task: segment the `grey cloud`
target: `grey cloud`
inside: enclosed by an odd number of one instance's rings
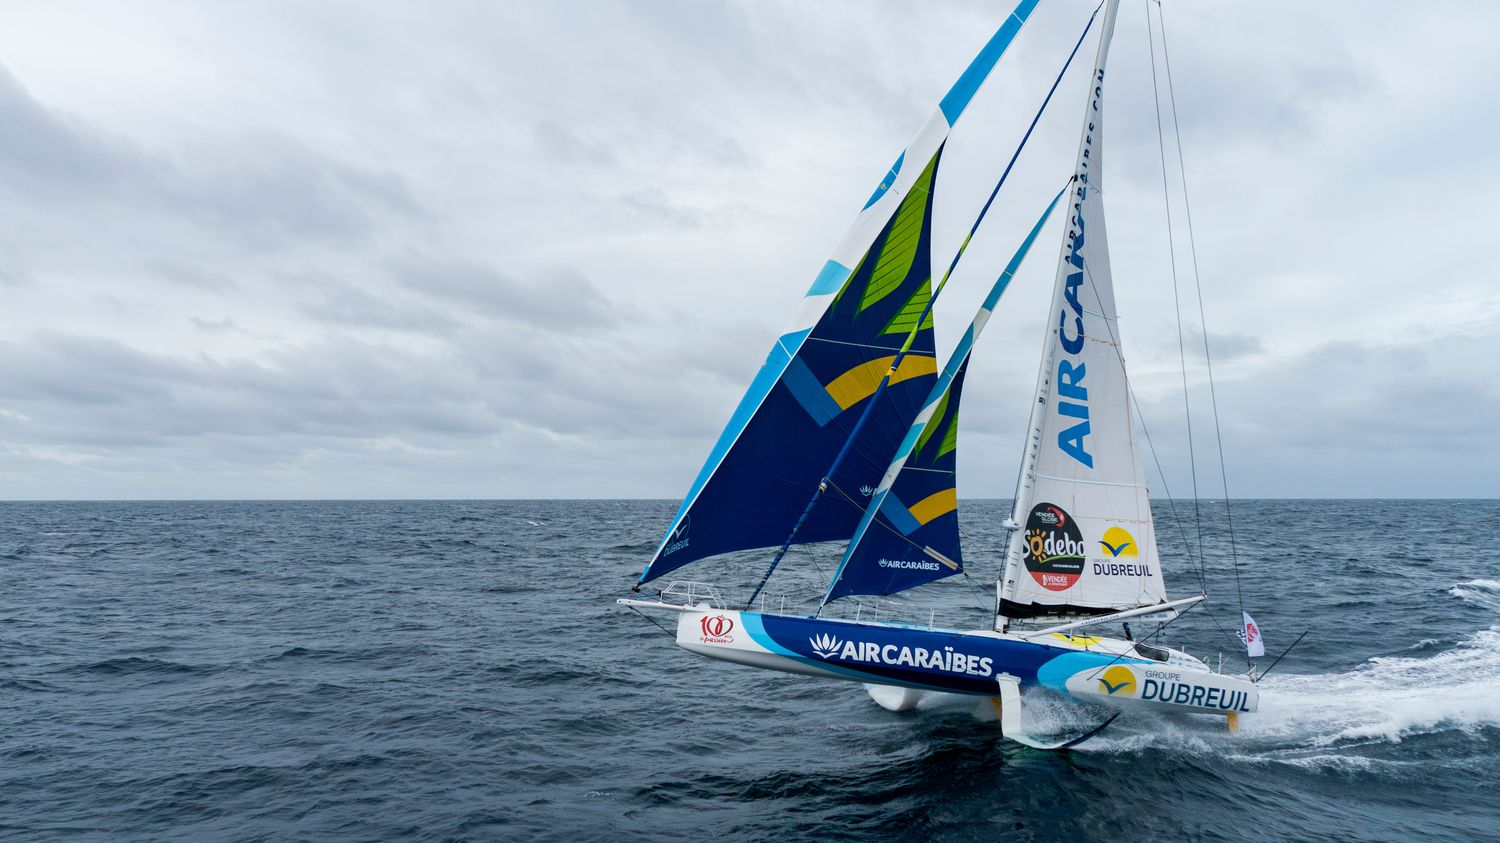
[[[1479,357],[1487,360],[1500,346],[1492,337],[1476,345],[1472,338],[1449,337],[1419,346],[1330,343],[1316,348],[1254,378],[1239,388],[1269,408],[1281,408],[1287,415],[1259,413],[1251,417],[1262,423],[1255,431],[1258,441],[1282,441],[1317,448],[1363,454],[1391,449],[1430,452],[1493,454],[1500,443],[1500,428],[1492,422],[1500,408],[1500,389],[1489,379],[1475,378],[1471,369],[1454,362]]]
[[[367,9],[353,17],[335,7],[101,6],[88,16],[42,14],[0,32],[10,70],[0,74],[0,267],[0,470],[9,496],[676,495],[685,487],[800,294],[873,184],[997,21],[994,5],[975,0],[916,15],[900,0],[590,3]],[[1500,313],[1488,254],[1470,249],[1495,170],[1468,148],[1486,124],[1482,39],[1446,20],[1475,10],[1424,9],[1422,26],[1392,28],[1384,6],[1276,4],[1167,6],[1188,164],[1231,476],[1243,494],[1493,492],[1497,394],[1470,372],[1496,350],[1500,329],[1473,314]],[[1141,8],[1127,3],[1111,58],[1109,227],[1132,375],[1175,492],[1186,468],[1169,294],[1148,287],[1163,275],[1158,158]],[[935,216],[955,245],[1093,4],[1044,3],[948,146]],[[988,331],[964,401],[963,494],[1009,494],[1043,313]],[[1077,90],[1067,87],[1043,123],[990,221],[1032,201],[1027,178],[1050,182],[1076,148]],[[106,50],[88,61],[23,48],[78,34],[89,44],[159,43],[161,64],[137,67]],[[968,295],[996,269],[968,264],[945,296]],[[1208,420],[1201,374],[1193,377],[1195,423]],[[1021,279],[994,319],[1013,317]],[[969,262],[997,236],[990,229],[975,238]],[[1190,366],[1201,356],[1201,333],[1187,338]],[[946,342],[961,323],[941,318]]]
[[[627,193],[621,197],[622,204],[634,214],[675,228],[694,229],[703,227],[708,219],[708,214],[704,210],[675,202],[664,192],[656,188],[648,188]]]
[[[210,332],[218,332],[235,331],[239,330],[231,318],[227,318],[216,320],[212,320],[194,316],[190,317],[190,321],[194,326],[200,330]]]
[[[189,288],[219,293],[229,292],[238,289],[240,285],[226,274],[207,266],[186,264],[169,257],[155,257],[144,260],[142,268],[153,277]]]
[[[122,139],[107,137],[74,120],[54,114],[35,100],[8,68],[0,64],[0,117],[7,129],[0,137],[0,167],[4,170],[6,184],[31,196],[43,191],[94,191],[128,177],[131,171],[141,166],[143,155]]]
[[[486,424],[475,413],[484,406],[480,393],[456,373],[441,377],[426,370],[429,361],[379,345],[348,340],[330,340],[269,355],[264,362],[150,354],[119,343],[45,334],[25,344],[7,344],[0,359],[6,385],[0,392],[0,406],[15,408],[33,420],[27,426],[36,445],[57,440],[74,444],[129,446],[166,445],[203,436],[264,436],[362,438],[430,433],[481,432],[500,424],[492,418]],[[294,456],[299,445],[291,441],[275,448]]]
[[[307,298],[300,307],[303,313],[323,323],[356,328],[371,328],[435,334],[452,329],[457,323],[455,318],[408,296],[382,295],[341,280],[314,273],[308,273],[288,278],[287,283]]]
[[[575,126],[566,126],[554,120],[544,118],[533,127],[537,151],[565,164],[584,164],[601,167],[615,164],[617,159],[613,148],[608,142],[596,137],[585,138],[583,130]]]
[[[31,271],[27,262],[19,253],[19,248],[11,243],[4,236],[0,234],[0,285],[15,286],[20,286],[28,283],[31,277]]]
[[[1174,368],[1181,366],[1182,355],[1185,355],[1190,370],[1201,369],[1204,363],[1204,333],[1199,325],[1191,323],[1182,326],[1180,348],[1176,324],[1162,320],[1151,337],[1133,341],[1131,346],[1146,352],[1141,359],[1145,361]],[[1248,333],[1227,333],[1211,332],[1208,337],[1208,348],[1216,365],[1225,365],[1242,361],[1266,353],[1265,344],[1260,338]]]
[[[293,143],[274,138],[250,138],[231,153],[236,162],[232,170],[194,161],[181,161],[164,173],[160,185],[163,202],[218,232],[229,233],[255,246],[272,246],[305,238],[362,239],[373,229],[372,215],[384,212],[416,217],[425,213],[403,180],[394,173],[366,171],[324,159]]]
[[[117,342],[50,333],[0,347],[0,409],[26,418],[23,422],[4,414],[5,438],[12,443],[85,449],[179,447],[204,438],[245,437],[265,440],[259,445],[292,460],[312,447],[332,447],[326,440],[401,440],[416,448],[453,449],[456,439],[496,435],[519,424],[564,436],[671,437],[687,431],[701,435],[712,423],[695,411],[663,414],[680,390],[702,391],[702,377],[662,377],[662,368],[673,367],[684,351],[650,355],[630,366],[615,365],[607,339],[580,342],[527,328],[509,332],[456,333],[437,351],[421,352],[349,337],[334,337],[268,354],[256,360],[148,353]],[[236,459],[231,449],[221,458]]]
[[[621,306],[605,297],[589,279],[572,269],[555,269],[538,273],[531,281],[521,281],[478,262],[454,258],[437,258],[409,254],[390,262],[390,272],[403,287],[450,306],[476,310],[492,318],[557,328],[609,326],[620,319]]]
[[[112,241],[110,219],[119,218],[138,233],[147,225],[156,225],[164,241],[186,222],[196,234],[263,248],[309,238],[357,239],[370,233],[374,214],[391,213],[412,217],[425,213],[403,180],[394,173],[369,171],[322,157],[281,136],[266,134],[201,139],[177,154],[147,149],[135,141],[52,110],[37,101],[8,69],[0,66],[0,115],[7,127],[0,145],[0,195],[10,192],[12,202],[23,203],[27,225],[54,224],[71,232],[73,237],[103,245]],[[173,261],[165,241],[144,262],[159,267]],[[138,250],[147,244],[137,237],[126,247]],[[185,277],[181,269],[168,275]]]
[[[1242,333],[1211,333],[1208,337],[1208,345],[1214,360],[1224,364],[1261,354],[1265,351],[1264,343],[1254,335]],[[1202,346],[1202,331],[1194,331],[1198,338],[1198,347]]]
[[[1455,337],[1419,344],[1369,344],[1342,341],[1322,344],[1296,355],[1265,361],[1252,369],[1221,377],[1218,384],[1219,420],[1234,495],[1267,497],[1329,494],[1386,497],[1451,495],[1452,483],[1479,490],[1500,466],[1500,431],[1491,421],[1500,410],[1500,390],[1451,363],[1465,354],[1500,352],[1500,336]],[[1191,487],[1181,392],[1177,391],[1141,403],[1172,494],[1184,497]],[[1209,397],[1200,372],[1191,385],[1200,487],[1206,494],[1219,494],[1218,460]],[[1156,477],[1151,450],[1146,451],[1147,474]]]

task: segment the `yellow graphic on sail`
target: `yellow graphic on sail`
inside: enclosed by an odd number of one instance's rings
[[[874,393],[880,382],[895,360],[895,355],[873,359],[854,367],[836,378],[826,386],[826,390],[842,410],[846,410]],[[935,375],[937,370],[935,357],[910,352],[890,379],[890,386],[908,379],[928,375]]]

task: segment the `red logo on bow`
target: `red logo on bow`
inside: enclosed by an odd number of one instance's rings
[[[727,636],[733,629],[735,625],[733,620],[723,615],[704,616],[700,621],[704,636],[715,638]]]

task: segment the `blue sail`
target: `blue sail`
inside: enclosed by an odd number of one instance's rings
[[[839,449],[849,440],[857,421],[902,346],[915,331],[913,342],[828,490],[834,500],[811,516],[798,534],[799,543],[849,538],[858,522],[865,502],[936,377],[936,364],[931,314],[918,325],[930,296],[931,191],[942,149],[938,150],[918,176],[864,258],[836,289],[824,314],[794,347],[784,339],[777,344],[721,439],[642,582],[699,559],[725,552],[780,545]]]
[[[957,421],[963,378],[973,345],[1064,193],[1059,191],[1031,229],[991,289],[910,426],[860,522],[829,587],[824,603],[853,594],[890,595],[963,571],[957,518],[956,471]]]
[[[936,368],[930,317],[922,316],[931,297],[930,260],[931,193],[943,145],[951,129],[1040,1],[1021,0],[969,65],[916,136],[887,171],[803,299],[788,328],[781,334],[701,469],[639,582],[649,581],[699,559],[734,550],[780,546],[845,442],[906,338],[914,341],[826,493],[836,498],[814,513],[796,534],[797,543],[850,538],[870,493],[933,382]]]

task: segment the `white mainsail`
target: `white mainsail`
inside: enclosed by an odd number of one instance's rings
[[[999,584],[999,626],[1011,619],[1048,615],[1094,614],[1157,604],[1166,600],[1147,490],[1134,429],[1127,378],[1121,353],[1101,194],[1103,116],[1102,105],[1106,61],[1118,3],[1110,0],[1106,8],[1071,192],[1067,234],[1062,247],[1012,522],[1005,571]]]

